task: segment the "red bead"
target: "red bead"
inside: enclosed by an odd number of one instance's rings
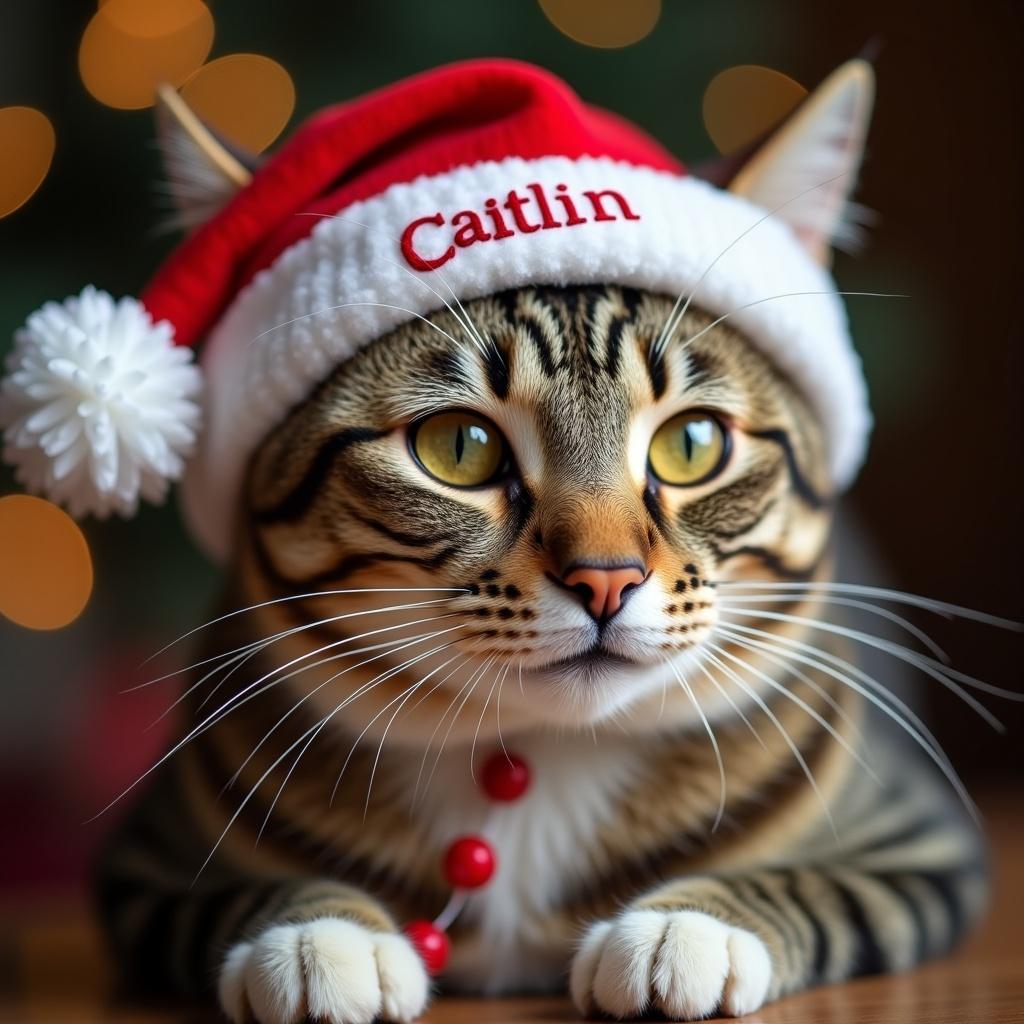
[[[515,800],[522,796],[530,785],[530,771],[526,762],[514,754],[506,754],[503,750],[495,753],[484,763],[481,774],[481,786],[492,800],[506,802]]]
[[[495,868],[495,855],[490,845],[484,839],[474,836],[465,836],[454,841],[446,853],[443,866],[445,877],[454,888],[477,888],[487,883],[492,876]]]
[[[403,931],[412,943],[423,962],[428,974],[436,975],[442,972],[449,956],[450,944],[448,936],[432,922],[425,920],[414,920],[405,925]]]

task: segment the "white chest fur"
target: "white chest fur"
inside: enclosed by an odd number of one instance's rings
[[[454,838],[469,833],[483,834],[492,844],[498,861],[495,875],[487,885],[471,894],[459,920],[472,931],[454,947],[444,981],[457,988],[488,993],[548,989],[564,982],[570,952],[563,932],[550,928],[549,911],[564,899],[564,893],[587,881],[590,871],[589,851],[596,831],[608,822],[615,800],[637,774],[639,759],[635,740],[608,737],[537,735],[510,740],[507,745],[528,762],[533,777],[528,792],[514,803],[493,803],[474,782],[469,769],[469,752],[466,748],[444,753],[418,812],[428,824],[430,834],[442,848]],[[477,749],[478,762],[493,751]]]

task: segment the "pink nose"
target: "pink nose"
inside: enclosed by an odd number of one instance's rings
[[[624,595],[628,589],[642,584],[647,576],[639,566],[631,565],[612,568],[598,568],[583,566],[573,568],[562,577],[562,582],[568,587],[577,590],[585,606],[593,617],[600,621],[609,619],[618,612],[622,605]]]

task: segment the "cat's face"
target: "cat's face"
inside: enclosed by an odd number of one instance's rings
[[[709,319],[689,312],[660,361],[651,352],[673,305],[667,298],[617,289],[525,289],[470,303],[466,311],[480,335],[474,340],[448,312],[401,328],[345,364],[264,443],[251,467],[241,566],[244,594],[251,602],[322,590],[432,587],[422,592],[374,592],[281,602],[279,629],[304,626],[282,644],[289,657],[333,658],[307,675],[319,685],[365,648],[364,664],[316,694],[326,707],[404,661],[421,657],[379,687],[390,699],[427,676],[408,706],[410,722],[434,703],[501,687],[503,721],[590,725],[625,711],[670,722],[696,713],[675,675],[686,678],[710,716],[722,708],[722,698],[701,675],[698,664],[719,618],[716,581],[809,574],[821,557],[829,525],[824,447],[817,423],[799,395],[745,339],[722,324],[684,345]],[[375,712],[383,706],[376,697],[363,703]]]

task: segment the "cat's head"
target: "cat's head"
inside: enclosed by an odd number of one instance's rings
[[[652,728],[729,712],[761,687],[756,678],[724,689],[717,680],[730,671],[730,643],[718,633],[724,609],[721,582],[811,578],[825,557],[835,479],[826,405],[741,328],[743,319],[706,311],[688,297],[611,284],[520,286],[460,304],[436,289],[440,309],[390,330],[338,365],[262,440],[249,464],[234,557],[238,599],[261,606],[260,622],[278,673],[312,698],[312,706],[349,723],[423,741],[425,730],[472,708],[455,729],[495,730],[497,704],[506,728],[544,724],[590,727],[628,714],[634,726]],[[870,72],[858,62],[838,74],[744,164],[730,187],[766,210],[765,219],[785,224],[811,259],[824,262],[841,226],[861,152],[871,91]],[[318,314],[312,299],[288,311],[300,319]]]
[[[798,391],[742,335],[698,312],[688,312],[662,358],[656,344],[672,310],[672,298],[616,288],[523,288],[467,304],[459,317],[447,312],[400,329],[348,361],[262,445],[249,475],[243,563],[250,600],[344,588],[371,592],[283,603],[278,609],[281,628],[359,613],[297,634],[295,648],[325,648],[324,657],[391,640],[423,637],[369,666],[380,670],[409,658],[405,686],[446,664],[461,687],[479,669],[478,695],[501,679],[507,719],[587,725],[678,685],[676,674],[691,678],[716,630],[719,580],[808,576],[816,570],[829,529],[829,486],[824,442],[817,420]],[[334,649],[326,645],[355,634],[362,638]],[[337,658],[328,663],[331,673],[346,666]]]

